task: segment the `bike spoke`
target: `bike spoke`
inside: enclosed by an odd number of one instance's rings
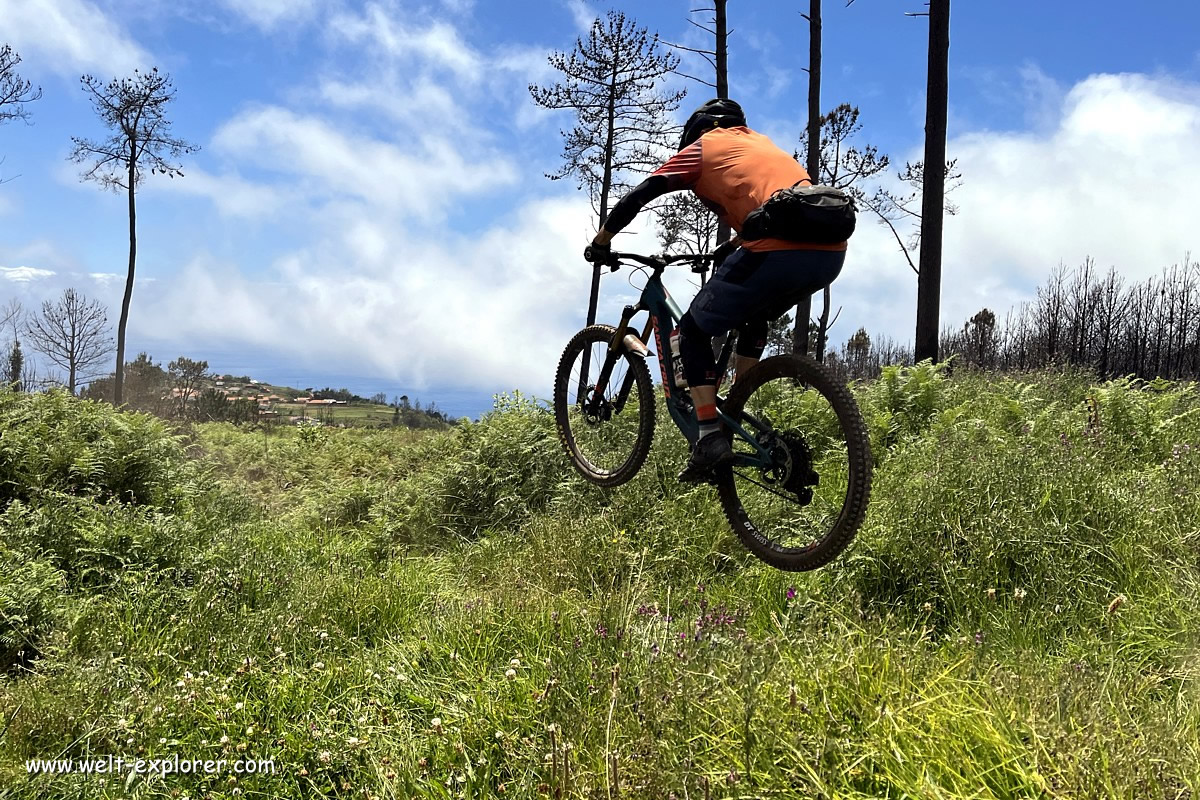
[[[762,538],[781,548],[804,548],[823,537],[837,522],[847,494],[848,462],[845,438],[833,408],[820,392],[790,378],[779,378],[757,387],[743,408],[761,422],[765,429],[746,426],[747,432],[772,452],[772,468],[741,467],[734,471],[733,479],[742,509]],[[735,440],[735,452],[753,453],[749,442]],[[814,483],[809,477],[810,472],[816,472],[817,479]]]
[[[621,408],[617,409],[617,401],[629,373],[629,365],[624,357],[619,358],[613,366],[605,385],[597,390],[594,383],[600,376],[607,354],[607,342],[593,342],[587,350],[581,351],[572,366],[568,397],[568,418],[573,437],[580,456],[597,470],[610,472],[619,469],[631,455],[638,438],[639,407],[642,401],[635,383]],[[588,373],[592,384],[584,387],[584,396],[578,395],[585,353],[588,352]]]

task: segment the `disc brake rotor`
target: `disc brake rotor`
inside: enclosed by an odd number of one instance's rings
[[[589,388],[587,398],[581,405],[581,411],[585,419],[590,425],[594,425],[611,420],[615,406],[607,398],[600,396],[598,405],[594,403],[596,388],[594,385]]]
[[[769,451],[772,466],[760,470],[766,484],[773,484],[796,496],[801,505],[807,505],[812,502],[813,494],[812,487],[819,484],[819,476],[812,468],[812,458],[811,451],[801,434],[793,431],[778,432],[770,431],[758,436],[758,443]]]

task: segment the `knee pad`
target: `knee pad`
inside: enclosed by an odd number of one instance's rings
[[[717,377],[715,359],[712,352],[712,337],[700,328],[689,313],[684,314],[679,326],[680,336],[680,353],[685,375],[690,386],[715,385]]]
[[[739,356],[757,359],[761,357],[766,345],[769,323],[765,320],[744,323],[738,329],[738,334],[735,353]]]

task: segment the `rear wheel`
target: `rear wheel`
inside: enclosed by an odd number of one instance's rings
[[[615,329],[606,325],[592,325],[578,332],[566,346],[556,373],[554,392],[554,407],[559,438],[576,469],[591,482],[606,488],[623,484],[637,473],[649,453],[653,437],[655,420],[653,385],[644,357],[627,352],[618,354],[602,387],[597,388]],[[580,386],[586,353],[588,375],[586,385]]]
[[[829,562],[847,547],[865,518],[872,476],[869,440],[859,409],[848,388],[824,366],[807,357],[789,355],[768,358],[756,365],[737,382],[721,408],[726,415],[741,420],[740,424],[770,456],[770,466],[738,466],[718,471],[717,490],[728,521],[743,543],[759,558],[777,568],[791,571],[812,570]],[[733,437],[734,452],[749,456],[758,451],[740,437]]]

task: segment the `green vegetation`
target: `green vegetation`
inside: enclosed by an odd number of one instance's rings
[[[344,405],[326,406],[309,406],[298,403],[275,403],[270,407],[282,417],[299,416],[326,424],[377,428],[393,426],[420,429],[443,429],[449,424],[447,417],[437,411],[418,410],[410,406],[393,406],[363,402]]]
[[[857,542],[831,568],[792,576],[755,563],[728,532],[711,489],[675,483],[684,448],[665,426],[639,478],[610,493],[588,486],[568,469],[547,411],[518,396],[500,398],[493,414],[446,432],[312,428],[247,432],[222,422],[174,436],[158,420],[63,396],[0,394],[0,753],[0,797],[618,797],[1021,798],[1180,798],[1200,792],[1200,396],[1195,385],[1092,383],[1082,374],[953,377],[924,366],[892,370],[859,392],[878,463],[871,512]],[[177,754],[185,758],[274,757],[275,776],[26,776],[25,759],[114,755],[155,758]]]

